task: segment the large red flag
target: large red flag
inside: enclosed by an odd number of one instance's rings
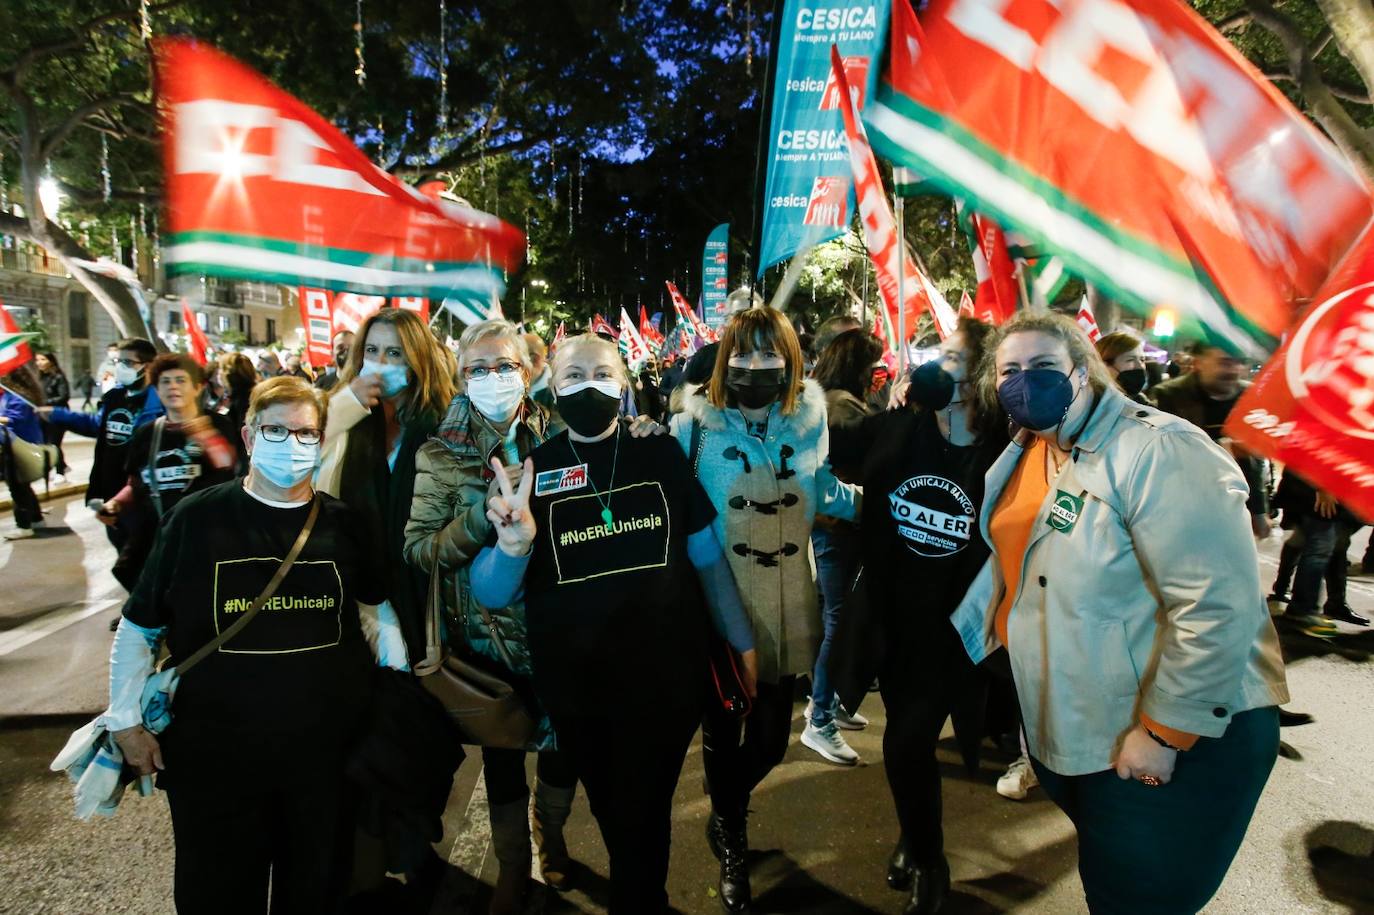
[[[903,325],[908,336],[915,332],[921,312],[929,309],[941,340],[956,331],[957,317],[938,293],[930,294],[934,288],[921,273],[898,237],[894,216],[887,201],[874,157],[858,115],[841,59],[836,48],[832,45],[832,77],[841,89],[840,103],[849,146],[849,156],[866,244],[873,263],[888,322],[895,333]],[[899,316],[905,312],[905,324],[899,324]],[[899,271],[902,278],[899,290]]]
[[[181,303],[182,319],[186,329],[189,352],[198,364],[203,367],[207,365],[209,345],[208,340],[203,330],[200,326],[198,318],[191,308],[187,298],[182,296]]]
[[[694,335],[707,343],[714,342],[718,339],[717,332],[705,324],[671,281],[665,281],[666,287],[680,322],[690,328]]]
[[[210,273],[386,296],[421,296],[488,303],[504,290],[504,273],[516,267],[526,251],[522,233],[497,218],[421,193],[377,168],[348,138],[307,106],[250,69],[206,45],[187,39],[162,39],[156,45],[158,99],[163,121],[168,226],[162,254],[169,275]]]
[[[1317,295],[1317,303],[1308,311],[1230,413],[1223,431],[1241,445],[1287,466],[1312,485],[1330,493],[1364,519],[1374,519],[1374,233],[1368,231]]]
[[[333,294],[329,290],[300,287],[298,296],[302,325],[305,330],[306,354],[309,364],[314,367],[329,366],[333,361],[332,345],[333,329]]]
[[[1167,305],[1189,320],[1181,329],[1250,355],[1263,354],[1291,322],[1296,308],[1310,299],[1374,213],[1367,184],[1336,149],[1233,46],[1185,3],[1136,0],[932,0],[919,21],[909,3],[894,2],[890,63],[864,114],[875,149],[1035,241],[1077,275],[1142,313]]]

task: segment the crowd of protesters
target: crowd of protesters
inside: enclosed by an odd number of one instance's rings
[[[427,906],[444,864],[431,853],[454,773],[472,736],[426,689],[439,658],[455,657],[505,685],[531,724],[519,744],[480,746],[497,877],[490,912],[521,912],[535,856],[546,885],[562,891],[577,881],[563,829],[580,786],[609,852],[612,913],[665,911],[673,793],[698,728],[710,803],[706,840],[720,866],[715,896],[728,912],[751,911],[750,797],[787,752],[796,701],[807,698],[801,744],[837,766],[859,761],[844,734],[869,726],[858,706],[875,687],[885,704],[884,763],[895,812],[887,879],[913,915],[940,911],[950,891],[936,744],[949,718],[970,767],[988,736],[1021,754],[997,785],[1011,799],[1040,786],[1078,829],[1080,871],[1089,908],[1104,912],[1195,912],[1213,896],[1236,852],[1275,759],[1286,686],[1272,615],[1287,610],[1310,635],[1331,635],[1333,620],[1366,625],[1344,602],[1345,551],[1361,520],[1288,472],[1274,493],[1267,464],[1225,439],[1223,424],[1245,385],[1245,364],[1213,346],[1192,347],[1189,370],[1169,379],[1128,330],[1091,342],[1070,318],[1025,312],[998,328],[965,317],[929,360],[897,378],[878,341],[847,315],[823,323],[807,347],[786,315],[759,304],[739,312],[695,356],[629,369],[612,339],[587,333],[554,346],[504,320],[469,326],[453,352],[412,312],[384,309],[333,341],[333,365],[313,381],[296,357],[223,355],[209,369],[131,338],[111,350],[113,383],[92,413],[42,405],[58,364],[49,354],[27,413],[6,394],[6,433],[59,443],[65,430],[97,439],[89,492],[119,554],[116,575],[132,592],[117,623],[106,715],[130,776],[156,774],[172,805],[176,906],[184,912],[356,912],[402,872],[411,904]],[[177,690],[166,730],[149,726],[144,690],[163,651],[174,666],[216,644]],[[1280,507],[1289,538],[1267,608],[1255,548]],[[42,523],[37,504],[15,502],[21,529]],[[723,700],[722,669],[732,672],[743,695]],[[392,737],[400,720],[435,738]]]

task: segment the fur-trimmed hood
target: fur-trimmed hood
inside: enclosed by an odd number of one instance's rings
[[[782,417],[792,426],[796,434],[804,436],[826,421],[826,402],[825,393],[818,383],[811,379],[805,379],[798,397],[796,412]],[[704,394],[702,385],[684,385],[687,389],[683,402],[683,412],[707,430],[720,431],[727,427],[725,410],[712,405]]]

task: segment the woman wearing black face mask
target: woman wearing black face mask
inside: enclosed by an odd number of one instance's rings
[[[704,762],[714,811],[708,824],[708,842],[721,862],[719,895],[727,911],[748,909],[751,897],[747,864],[746,818],[750,793],[785,755],[793,715],[792,690],[796,675],[812,673],[822,636],[820,612],[807,547],[817,512],[850,521],[857,518],[859,493],[835,478],[827,462],[828,438],[824,393],[814,381],[803,381],[801,348],[789,320],[774,308],[756,307],[737,313],[725,327],[714,372],[703,396],[687,396],[684,412],[673,418],[672,430],[715,508],[714,528],[729,560],[758,645],[760,683],[757,700],[745,722],[708,712],[703,724]]]
[[[494,470],[502,493],[488,502],[493,534],[471,568],[472,595],[481,606],[508,607],[522,585],[534,687],[554,726],[559,747],[584,787],[610,856],[610,912],[636,915],[664,911],[673,794],[684,759],[701,717],[707,679],[707,626],[711,624],[742,656],[747,689],[756,668],[753,640],[727,562],[710,524],[715,513],[675,442],[666,436],[634,438],[618,419],[619,405],[629,378],[615,344],[589,334],[565,340],[552,356],[552,385],[567,430],[532,450],[517,486],[497,460]]]
[[[975,385],[976,370],[992,327],[967,316],[940,346],[940,356],[912,371],[905,393],[906,405],[869,418],[854,431],[836,430],[832,460],[858,468],[853,481],[862,484],[870,502],[861,524],[863,574],[853,603],[866,617],[848,620],[855,645],[872,646],[870,666],[842,688],[841,703],[858,697],[876,671],[887,713],[883,760],[901,829],[886,877],[891,888],[911,892],[905,913],[937,912],[947,896],[950,876],[943,852],[941,778],[934,750],[946,717],[954,714],[957,731],[967,719],[980,724],[986,683],[965,653],[948,619],[985,561],[989,551],[978,535],[984,475],[1008,442],[1001,411]]]
[[[1206,905],[1227,871],[1277,755],[1277,705],[1288,698],[1277,638],[1262,595],[1243,477],[1234,460],[1191,423],[1126,399],[1077,324],[1063,315],[1023,311],[1002,328],[981,380],[1021,430],[987,474],[982,534],[993,554],[951,619],[976,663],[1001,644],[1009,651],[1031,761],[1041,785],[1078,828],[1079,867],[1088,907],[1093,912],[1197,912]]]
[[[1129,332],[1119,331],[1101,337],[1096,343],[1097,352],[1118,385],[1127,396],[1138,403],[1151,404],[1150,399],[1144,394],[1148,381],[1142,340]]]

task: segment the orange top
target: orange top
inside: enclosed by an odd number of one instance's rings
[[[998,557],[1000,571],[1005,589],[995,615],[995,627],[999,639],[1005,647],[1009,643],[1007,627],[1010,609],[1019,584],[1023,560],[1032,532],[1035,518],[1049,491],[1050,485],[1045,473],[1046,443],[1037,437],[1033,444],[1026,450],[1003,491],[989,520],[989,534]]]

